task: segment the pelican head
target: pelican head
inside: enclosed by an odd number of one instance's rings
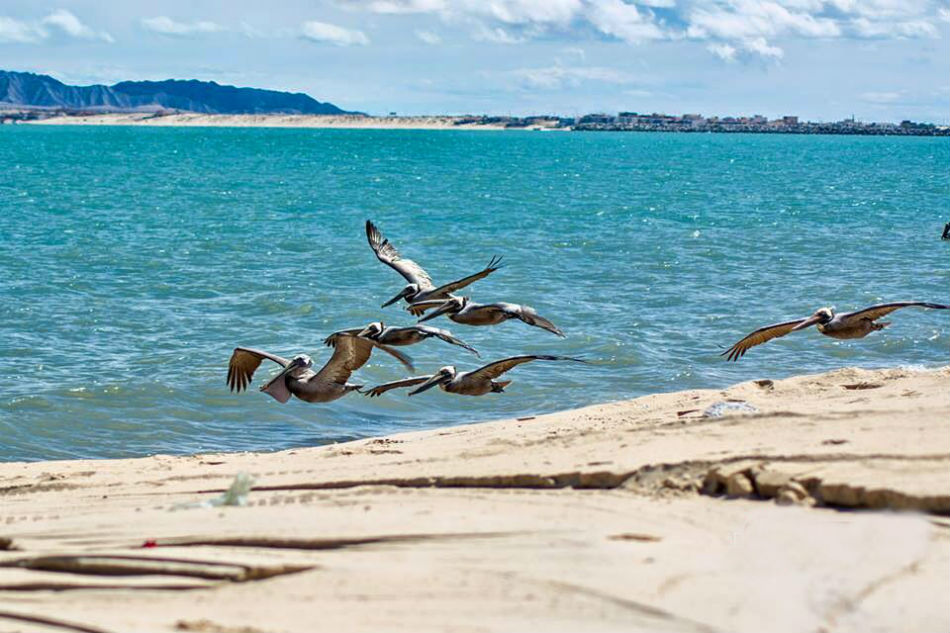
[[[419,322],[426,321],[448,313],[456,313],[460,311],[466,306],[469,301],[469,297],[452,297],[444,302],[441,306],[434,310],[429,314],[420,319]]]
[[[435,374],[424,383],[414,390],[408,393],[409,396],[415,395],[423,392],[437,385],[441,385],[451,381],[455,378],[457,372],[455,366],[444,366],[438,370]]]
[[[290,399],[291,395],[285,379],[287,376],[298,377],[300,373],[310,368],[313,363],[311,357],[305,354],[301,354],[294,357],[282,371],[273,378],[260,387],[260,391],[267,393],[283,404]]]
[[[294,356],[291,362],[288,366],[288,368],[299,369],[301,368],[308,369],[312,366],[313,362],[311,356],[304,354],[301,354]]]
[[[381,307],[386,307],[404,298],[409,298],[419,293],[419,286],[414,283],[410,283],[398,294],[391,299],[383,303]]]
[[[793,328],[792,331],[801,330],[816,324],[825,324],[831,321],[834,317],[833,309],[829,307],[822,307],[815,311],[812,316]]]
[[[831,321],[834,317],[834,310],[830,307],[823,307],[814,312],[813,318],[818,318],[820,323],[826,323]]]
[[[375,339],[385,330],[384,322],[378,321],[377,322],[373,322],[366,326],[362,331],[358,333],[358,336],[366,338]]]

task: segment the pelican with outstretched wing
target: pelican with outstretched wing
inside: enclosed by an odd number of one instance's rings
[[[799,330],[815,325],[821,334],[839,339],[851,339],[862,338],[874,331],[881,330],[888,326],[890,322],[876,322],[881,318],[900,308],[909,307],[920,307],[930,309],[950,309],[948,305],[925,302],[894,302],[871,306],[857,311],[835,314],[832,308],[824,307],[819,309],[810,317],[774,324],[760,328],[749,334],[721,354],[731,361],[738,361],[750,348]]]
[[[564,356],[538,355],[527,355],[513,357],[493,362],[473,371],[459,373],[454,366],[445,366],[432,375],[413,377],[387,383],[369,389],[365,394],[371,397],[377,397],[390,390],[404,387],[419,386],[407,395],[413,396],[437,385],[445,392],[461,395],[479,396],[491,393],[501,393],[511,381],[496,381],[495,379],[517,366],[521,364],[537,360],[587,362],[581,359]]]
[[[369,244],[379,261],[391,267],[404,277],[408,283],[399,294],[382,304],[384,308],[404,298],[409,303],[431,300],[442,300],[449,299],[453,293],[487,276],[500,268],[501,257],[494,257],[484,269],[474,274],[438,287],[435,286],[427,272],[417,263],[401,256],[396,248],[385,238],[371,221],[366,220],[366,233]]]
[[[328,346],[333,347],[340,336],[354,335],[368,338],[382,345],[391,346],[400,346],[413,345],[429,338],[437,338],[450,344],[461,347],[479,356],[477,350],[454,336],[447,330],[419,324],[402,327],[387,326],[382,322],[373,322],[363,328],[355,328],[336,332],[327,337],[324,342]]]
[[[444,301],[429,301],[411,304],[408,309],[418,308],[424,310],[432,308],[437,308],[419,320],[420,323],[437,317],[444,314],[452,321],[466,325],[479,326],[494,325],[512,319],[517,319],[529,325],[541,328],[561,337],[565,336],[563,332],[549,320],[537,314],[535,310],[529,306],[503,302],[484,304],[473,302],[467,297],[453,297]]]
[[[255,372],[264,359],[275,362],[283,369],[259,389],[284,404],[293,396],[310,403],[331,402],[363,386],[347,383],[352,373],[368,361],[374,348],[379,348],[394,356],[409,370],[413,369],[410,359],[404,354],[367,338],[353,335],[338,336],[331,357],[319,372],[312,371],[312,359],[303,353],[289,360],[274,354],[251,348],[239,347],[235,348],[229,362],[227,383],[232,391],[240,392],[248,387]]]

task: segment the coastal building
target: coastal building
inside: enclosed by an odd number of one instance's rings
[[[898,125],[890,123],[866,123],[858,121],[853,117],[835,122],[801,122],[798,116],[788,115],[770,121],[766,116],[759,114],[748,116],[713,116],[706,118],[699,114],[670,115],[658,113],[644,114],[631,111],[621,111],[616,117],[602,113],[589,114],[579,118],[576,124],[569,126],[578,131],[633,131],[688,132],[755,133],[872,135],[895,135],[950,136],[950,128],[905,120]],[[559,126],[566,127],[565,120],[560,119]]]
[[[701,127],[705,121],[704,117],[700,114],[684,114],[681,118],[684,124],[688,127],[694,129]]]
[[[582,116],[578,121],[579,124],[613,124],[616,120],[614,116],[603,113],[596,113]]]

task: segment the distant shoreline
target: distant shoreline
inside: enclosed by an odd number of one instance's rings
[[[447,116],[377,117],[354,115],[229,114],[178,113],[157,115],[153,113],[106,113],[86,115],[63,115],[17,122],[18,124],[41,125],[82,125],[176,127],[231,127],[377,129],[432,130],[454,129],[504,130],[506,125],[498,124],[471,123],[470,118]]]
[[[489,131],[512,130],[575,132],[666,132],[695,134],[712,133],[732,134],[743,133],[752,134],[880,136],[950,136],[950,128],[943,126],[913,127],[877,127],[873,126],[851,127],[839,124],[802,123],[784,127],[753,125],[719,125],[696,128],[669,125],[587,122],[582,119],[573,125],[566,125],[558,118],[532,117],[523,118],[438,115],[412,116],[318,115],[280,114],[208,114],[189,112],[160,113],[140,112],[89,114],[58,114],[41,118],[24,118],[21,113],[0,113],[0,124],[51,125],[189,127],[228,127],[407,130],[468,130]]]

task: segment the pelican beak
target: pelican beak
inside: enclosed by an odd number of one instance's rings
[[[806,320],[794,327],[793,327],[791,331],[796,331],[804,329],[816,324],[820,322],[821,318],[817,316],[812,316]]]
[[[284,379],[288,374],[296,369],[305,366],[302,361],[296,360],[293,361],[277,375],[265,384],[260,387],[260,391],[266,393],[271,396],[280,403],[285,403],[293,396]]]
[[[452,305],[450,302],[446,302],[440,307],[434,310],[427,315],[419,319],[418,322],[423,322],[437,317],[447,313],[452,310]]]
[[[450,381],[451,377],[445,374],[440,373],[431,377],[431,378],[414,390],[409,392],[408,395],[410,396],[418,394],[430,389],[440,384]]]
[[[386,307],[395,303],[401,299],[408,296],[411,292],[409,288],[405,288],[398,294],[389,300],[383,303],[381,307]]]
[[[366,327],[356,335],[359,337],[363,337],[367,339],[370,332],[370,328]]]
[[[304,365],[304,363],[298,359],[294,359],[278,374],[269,381],[260,387],[260,391],[266,391],[273,385],[274,385],[283,379],[288,374]]]

